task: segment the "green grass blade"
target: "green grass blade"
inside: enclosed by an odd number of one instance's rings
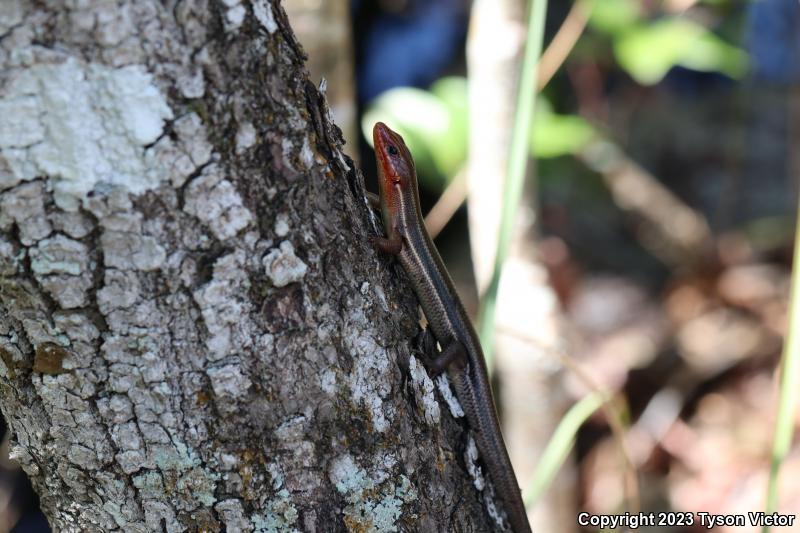
[[[572,406],[560,422],[539,461],[532,480],[525,498],[525,506],[529,507],[535,504],[548,488],[569,454],[574,444],[576,435],[581,425],[605,402],[605,397],[602,393],[596,392],[586,396]]]
[[[487,366],[491,369],[496,302],[502,268],[507,256],[511,241],[513,225],[523,187],[529,151],[529,140],[532,130],[538,74],[538,64],[542,48],[547,0],[531,0],[529,11],[528,28],[516,109],[502,209],[498,242],[493,271],[491,279],[481,303],[478,328]]]
[[[766,513],[772,513],[777,509],[778,499],[778,480],[781,466],[790,449],[792,443],[795,411],[800,393],[800,209],[796,224],[789,313],[788,329],[783,349],[781,365],[779,401],[774,438],[766,506]],[[762,531],[766,533],[770,530],[766,525]]]

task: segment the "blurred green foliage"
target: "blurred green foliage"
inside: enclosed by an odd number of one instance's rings
[[[458,77],[446,77],[435,82],[429,91],[405,87],[387,91],[374,100],[363,116],[362,127],[365,136],[371,141],[371,130],[375,122],[382,121],[400,133],[413,154],[422,186],[439,193],[465,162],[467,147],[468,121],[466,79]]]
[[[621,34],[641,21],[644,13],[639,2],[627,0],[601,0],[594,2],[590,18],[590,25],[610,35]]]
[[[422,186],[436,192],[440,191],[447,183],[464,165],[467,152],[468,117],[467,108],[467,79],[459,77],[446,77],[433,84],[430,91],[411,88],[398,88],[385,92],[373,102],[363,118],[362,125],[365,137],[369,138],[373,124],[378,121],[385,122],[402,135],[414,156]],[[576,115],[557,115],[547,99],[541,98],[538,103],[532,139],[532,153],[539,158],[549,158],[573,154],[582,148],[594,135],[594,129],[587,121]]]
[[[598,58],[604,49],[610,52],[610,59],[640,85],[658,84],[674,66],[705,72],[718,72],[735,79],[744,76],[747,68],[747,53],[727,42],[699,23],[686,17],[664,13],[638,0],[596,0],[593,4],[587,30],[576,45],[582,54]],[[384,121],[402,134],[414,156],[422,186],[434,193],[440,192],[464,165],[468,147],[468,81],[461,77],[446,77],[435,82],[428,91],[405,87],[388,90],[373,101],[363,116],[362,126],[366,139],[371,139],[371,127],[377,120]],[[545,92],[538,100],[531,146],[531,154],[540,159],[574,155],[598,134],[594,126],[577,115],[556,113]],[[706,0],[707,5],[719,3]]]
[[[614,39],[614,52],[620,66],[638,82],[647,86],[660,82],[671,68],[679,66],[699,71],[722,73],[737,80],[746,72],[747,56],[745,52],[727,43],[698,24],[688,20],[677,18],[668,18],[641,26],[634,26]]]
[[[541,96],[538,101],[537,112],[535,116],[531,150],[534,155],[539,158],[550,158],[574,154],[583,149],[586,145],[595,135],[595,130],[589,122],[576,115],[561,115],[554,112],[550,103],[545,97]]]
[[[702,72],[718,72],[735,79],[741,78],[747,70],[747,54],[739,48],[728,43],[700,24],[686,17],[671,15],[650,15],[638,0],[603,0],[596,1],[589,20],[589,26],[611,41],[614,57],[620,67],[639,83],[645,85],[652,85],[660,82],[675,65]]]

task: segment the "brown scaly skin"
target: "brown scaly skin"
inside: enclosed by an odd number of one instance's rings
[[[397,255],[411,282],[432,331],[443,350],[431,366],[436,371],[447,370],[497,494],[502,501],[513,533],[531,533],[518,484],[501,433],[483,355],[477,335],[461,303],[442,261],[425,228],[420,208],[415,167],[412,157],[401,136],[379,121],[373,128],[374,148],[378,164],[380,205],[386,237],[374,237],[373,242],[380,250]]]

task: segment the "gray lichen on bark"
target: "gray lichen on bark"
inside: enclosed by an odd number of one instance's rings
[[[340,151],[341,137],[329,120],[323,98],[306,79],[302,52],[279,5],[267,0],[81,1],[47,4],[10,0],[0,3],[0,299],[0,403],[14,436],[12,454],[32,479],[50,523],[58,531],[444,531],[487,531],[486,518],[462,461],[464,435],[459,423],[439,412],[432,383],[410,355],[416,309],[410,295],[401,293],[391,263],[368,248],[366,235],[376,229],[365,207],[360,176]]]

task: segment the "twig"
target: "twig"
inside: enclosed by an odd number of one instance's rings
[[[431,238],[435,238],[441,231],[455,214],[466,199],[468,190],[465,167],[461,167],[438,200],[425,217],[425,224]]]
[[[562,65],[586,27],[595,0],[576,0],[573,4],[570,11],[550,43],[541,57],[537,81],[538,89],[543,89]]]

